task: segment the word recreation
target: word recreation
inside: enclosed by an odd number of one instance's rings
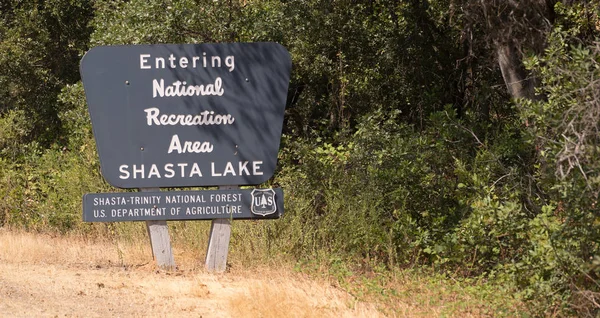
[[[274,189],[246,189],[224,190],[185,191],[167,192],[137,192],[85,194],[83,202],[84,210],[84,221],[91,222],[138,221],[147,220],[190,220],[224,218],[247,219],[268,219],[279,218],[283,212],[283,189],[278,188]]]

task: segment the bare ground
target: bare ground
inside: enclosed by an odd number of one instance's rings
[[[179,266],[190,268],[169,272],[155,269],[147,250],[134,246],[117,246],[109,242],[92,242],[73,237],[55,237],[16,232],[0,229],[0,316],[5,317],[237,317],[376,317],[381,315],[371,304],[358,303],[349,295],[325,282],[314,281],[296,273],[276,270],[244,271],[222,274],[212,274],[204,272],[195,260]]]

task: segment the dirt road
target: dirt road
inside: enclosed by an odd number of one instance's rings
[[[0,230],[0,316],[5,317],[216,317],[375,317],[380,315],[370,304],[355,303],[349,295],[323,282],[316,282],[293,273],[283,273],[275,271],[230,273],[219,275],[210,274],[199,270],[181,270],[171,273],[157,270],[149,259],[135,256],[135,252],[128,253],[138,260],[124,262],[109,244],[88,242],[69,238],[42,236]]]

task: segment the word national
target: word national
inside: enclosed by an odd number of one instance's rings
[[[222,79],[218,76],[215,80],[214,84],[200,85],[191,85],[187,86],[187,82],[176,81],[172,85],[168,85],[165,89],[164,79],[157,80],[153,79],[153,98],[159,97],[186,96],[207,96],[205,95],[221,96],[224,94],[224,90],[222,86]]]

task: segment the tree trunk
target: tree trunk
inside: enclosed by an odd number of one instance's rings
[[[502,75],[508,91],[512,98],[518,98],[535,99],[535,79],[529,76],[527,71],[524,67],[522,61],[522,54],[517,49],[513,43],[510,42],[506,43],[496,43],[496,48],[498,60]]]

